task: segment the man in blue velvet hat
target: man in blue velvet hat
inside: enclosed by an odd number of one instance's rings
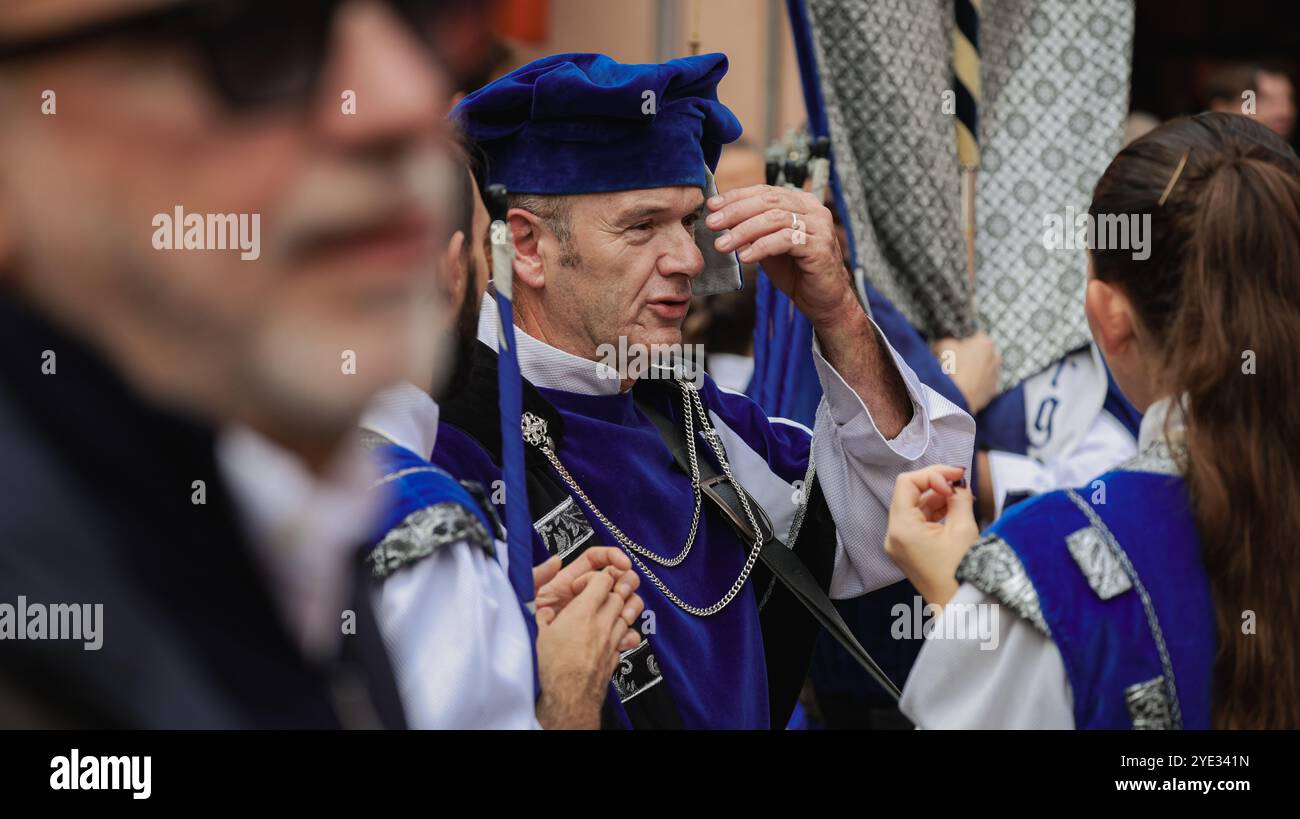
[[[606,723],[634,727],[783,727],[804,677],[818,625],[766,549],[774,542],[793,551],[823,592],[841,598],[863,594],[902,577],[882,551],[888,505],[898,473],[935,463],[970,464],[974,425],[969,416],[918,381],[869,319],[851,289],[828,210],[810,194],[762,185],[716,194],[711,177],[723,145],[740,137],[741,125],[715,93],[728,65],[720,53],[680,59],[657,65],[625,65],[595,54],[563,54],[532,62],[463,99],[452,116],[482,152],[482,185],[504,184],[510,194],[507,223],[514,245],[513,298],[518,362],[525,384],[523,427],[536,561],[557,554],[568,563],[593,544],[620,545],[641,576],[643,643],[625,654],[614,676]],[[760,264],[816,328],[814,357],[824,393],[814,430],[765,415],[753,402],[682,371],[681,326],[692,295],[740,287],[736,257]],[[434,461],[489,487],[500,478],[501,440],[496,394],[497,311],[485,297],[468,385],[444,404]]]

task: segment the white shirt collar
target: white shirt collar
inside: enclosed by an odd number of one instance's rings
[[[246,426],[223,429],[216,442],[216,461],[233,499],[246,534],[291,633],[307,656],[322,659],[337,653],[341,635],[339,614],[350,605],[356,552],[376,522],[379,498],[369,490],[376,476],[372,462],[356,440],[349,438],[323,476],[314,475],[299,457]]]
[[[527,334],[516,325],[515,330],[517,356],[522,377],[534,386],[587,395],[615,395],[621,393],[621,382],[618,371],[604,364],[567,353]],[[497,307],[491,293],[485,293],[481,304],[478,327],[478,340],[498,351],[499,327]]]
[[[425,459],[429,459],[434,449],[439,418],[439,408],[436,402],[420,388],[408,382],[403,382],[383,390],[372,399],[361,419],[361,426],[379,434]]]
[[[1147,409],[1140,423],[1138,441],[1138,453],[1143,452],[1153,444],[1166,439],[1166,419],[1172,413],[1168,427],[1169,437],[1176,438],[1181,436],[1183,425],[1181,409],[1176,407],[1172,398],[1166,397],[1153,402]]]

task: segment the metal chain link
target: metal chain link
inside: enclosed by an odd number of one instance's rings
[[[760,529],[745,493],[733,477],[725,452],[693,385],[683,381],[677,381],[682,392],[694,502],[694,511],[691,530],[683,550],[674,558],[664,559],[637,544],[600,511],[573,478],[556,454],[553,442],[546,433],[546,422],[533,414],[525,412],[521,421],[525,441],[539,449],[571,490],[616,539],[636,565],[669,600],[688,613],[701,617],[711,616],[724,609],[744,586],[760,554],[763,542]],[[710,607],[700,607],[689,604],[676,595],[637,555],[642,555],[659,564],[670,567],[678,565],[685,560],[696,538],[702,502],[698,458],[694,438],[694,415],[698,412],[701,419],[701,431],[717,457],[725,475],[735,488],[753,531],[758,534],[740,574],[726,594]]]

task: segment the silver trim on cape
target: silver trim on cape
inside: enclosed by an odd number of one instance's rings
[[[1164,676],[1159,676],[1150,680],[1129,686],[1124,690],[1126,705],[1132,721],[1132,725],[1135,730],[1168,730],[1174,728]]]
[[[1050,639],[1051,633],[1042,613],[1038,596],[1020,560],[1006,541],[996,535],[991,534],[983,537],[964,556],[956,571],[956,580],[968,583],[1006,605]]]
[[[566,499],[534,523],[534,528],[551,554],[564,558],[583,545],[595,532],[571,496]]]
[[[367,556],[373,576],[378,579],[384,579],[405,566],[431,555],[442,548],[462,541],[482,549],[489,555],[495,554],[492,538],[477,516],[458,503],[447,501],[419,509],[411,513],[387,533]]]
[[[1101,600],[1108,600],[1132,589],[1132,584],[1123,567],[1107,545],[1102,537],[1092,526],[1087,526],[1066,536],[1067,548],[1087,580],[1088,584]]]
[[[644,639],[639,645],[621,654],[620,660],[611,680],[622,703],[625,703],[663,681],[657,661],[650,647],[649,641]],[[638,683],[635,665],[642,662],[647,678],[643,683]]]

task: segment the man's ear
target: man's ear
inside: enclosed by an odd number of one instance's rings
[[[445,261],[445,268],[447,272],[447,280],[445,284],[449,297],[449,303],[456,306],[462,305],[466,291],[469,286],[470,271],[466,267],[463,253],[466,237],[463,231],[457,230],[453,235],[448,245]]]
[[[1120,357],[1131,351],[1137,340],[1135,316],[1130,301],[1120,288],[1095,278],[1090,278],[1087,283],[1085,298],[1085,309],[1093,331],[1094,339],[1107,359]]]
[[[547,229],[538,216],[528,211],[516,208],[508,212],[507,219],[515,247],[514,276],[529,288],[539,289],[545,286],[545,273],[541,249],[541,239]]]

